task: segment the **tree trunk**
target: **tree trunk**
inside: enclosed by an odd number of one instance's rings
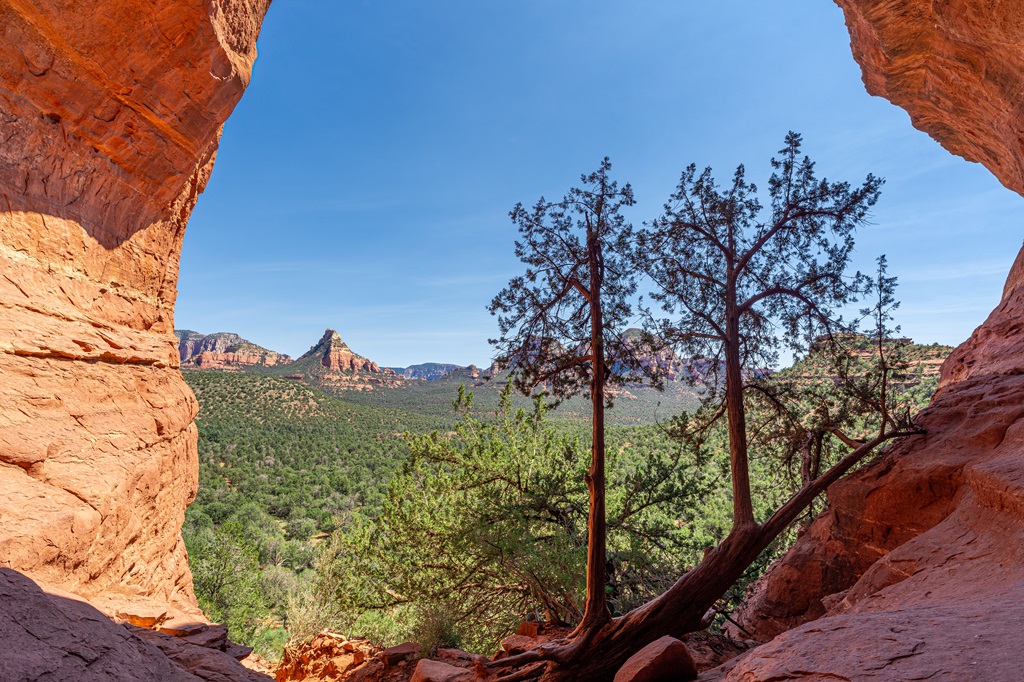
[[[605,426],[604,422],[605,402],[605,366],[601,296],[601,260],[600,245],[596,235],[588,234],[587,248],[590,274],[589,291],[590,298],[592,373],[591,382],[592,417],[592,462],[586,479],[589,488],[588,547],[586,585],[586,601],[583,619],[576,633],[585,637],[599,628],[610,619],[605,590],[606,576],[606,514],[605,491]]]
[[[742,575],[748,566],[771,541],[755,529],[735,531],[721,544],[710,552],[701,564],[681,577],[669,590],[654,600],[622,617],[613,619],[595,633],[587,645],[574,653],[570,660],[554,664],[536,678],[545,682],[609,682],[627,659],[647,644],[665,635],[680,636],[707,628],[705,616],[717,601]]]
[[[717,601],[741,576],[758,555],[794,521],[811,503],[813,499],[881,444],[895,437],[908,436],[915,432],[891,432],[877,436],[849,453],[819,478],[799,491],[764,524],[735,528],[718,546],[710,550],[699,565],[679,578],[671,588],[657,598],[621,617],[608,620],[604,625],[578,636],[580,629],[565,643],[555,643],[515,656],[486,664],[490,669],[518,668],[499,680],[539,680],[543,682],[609,682],[628,658],[644,646],[665,635],[680,637],[688,633],[705,629],[709,623],[705,617]],[[546,660],[546,669],[528,670],[524,667]]]
[[[748,450],[743,397],[743,379],[740,350],[739,312],[735,304],[735,283],[730,279],[727,289],[728,302],[726,312],[726,340],[724,344],[726,371],[726,402],[734,512],[733,528],[747,528],[756,526],[753,513],[749,475]]]

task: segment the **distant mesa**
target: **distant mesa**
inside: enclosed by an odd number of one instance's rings
[[[175,330],[182,369],[215,369],[229,371],[247,370],[344,390],[363,390],[376,387],[401,385],[405,380],[433,381],[467,369],[462,365],[429,362],[405,367],[382,367],[376,362],[353,351],[336,330],[327,328],[322,337],[304,354],[296,360],[285,354],[273,351],[246,340],[234,333],[222,332],[206,335],[190,330]]]
[[[293,359],[286,355],[272,351],[246,340],[234,333],[222,332],[206,335],[190,330],[174,330],[178,343],[179,355],[182,366],[234,370],[249,366],[271,367],[291,363]]]
[[[418,380],[433,381],[441,378],[456,370],[466,369],[464,366],[446,363],[423,363],[402,368],[398,367],[386,368],[395,372],[397,375],[410,380]]]

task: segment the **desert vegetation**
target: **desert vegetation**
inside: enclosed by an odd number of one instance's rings
[[[516,206],[510,215],[521,233],[515,251],[527,268],[490,305],[499,320],[496,373],[476,386],[489,397],[482,408],[462,381],[446,415],[438,412],[429,391],[404,391],[398,409],[350,402],[291,381],[242,373],[188,372],[203,409],[200,418],[201,491],[188,514],[186,536],[202,604],[244,641],[267,641],[272,632],[302,638],[327,625],[386,643],[413,638],[425,649],[446,644],[485,654],[522,619],[546,620],[570,627],[567,638],[486,665],[500,678],[605,679],[635,650],[658,637],[714,627],[741,597],[743,587],[789,544],[799,523],[819,509],[826,488],[890,441],[919,433],[914,417],[933,393],[946,347],[913,345],[893,325],[896,281],[882,256],[871,274],[851,271],[852,238],[880,194],[881,180],[870,176],[859,185],[821,180],[792,132],[772,164],[766,195],[750,182],[742,165],[722,188],[709,170],[688,166],[660,216],[635,229],[621,214],[634,203],[631,187],[614,182],[608,159],[559,201]],[[623,392],[685,385],[688,409],[608,426],[604,416]],[[234,581],[218,572],[233,561],[248,578]],[[648,304],[635,295],[642,286],[649,289]],[[780,358],[789,356],[793,366],[778,371]],[[384,403],[391,388],[369,395]],[[564,401],[577,409],[560,413]]]

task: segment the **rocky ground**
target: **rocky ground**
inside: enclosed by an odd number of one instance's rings
[[[339,633],[325,630],[305,644],[288,648],[274,676],[278,682],[297,682],[303,680],[322,682],[441,682],[474,679],[474,659],[482,659],[455,648],[440,648],[424,653],[417,644],[410,642],[386,649],[375,647],[361,638],[349,639]],[[685,638],[685,645],[699,671],[710,670],[747,651],[752,643],[708,633],[695,633]],[[568,633],[566,628],[545,628],[543,624],[524,623],[517,634],[504,639],[501,649],[493,656],[495,660],[536,647]]]

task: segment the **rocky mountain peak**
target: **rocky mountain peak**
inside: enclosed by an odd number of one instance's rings
[[[328,328],[321,339],[313,348],[324,347],[334,350],[350,350],[349,346],[344,341],[336,330]]]
[[[324,370],[331,374],[344,373],[363,373],[395,375],[393,371],[386,369],[382,370],[378,364],[352,351],[336,330],[328,328],[318,342],[298,360],[305,365],[315,363],[324,369],[316,372],[318,374]]]

